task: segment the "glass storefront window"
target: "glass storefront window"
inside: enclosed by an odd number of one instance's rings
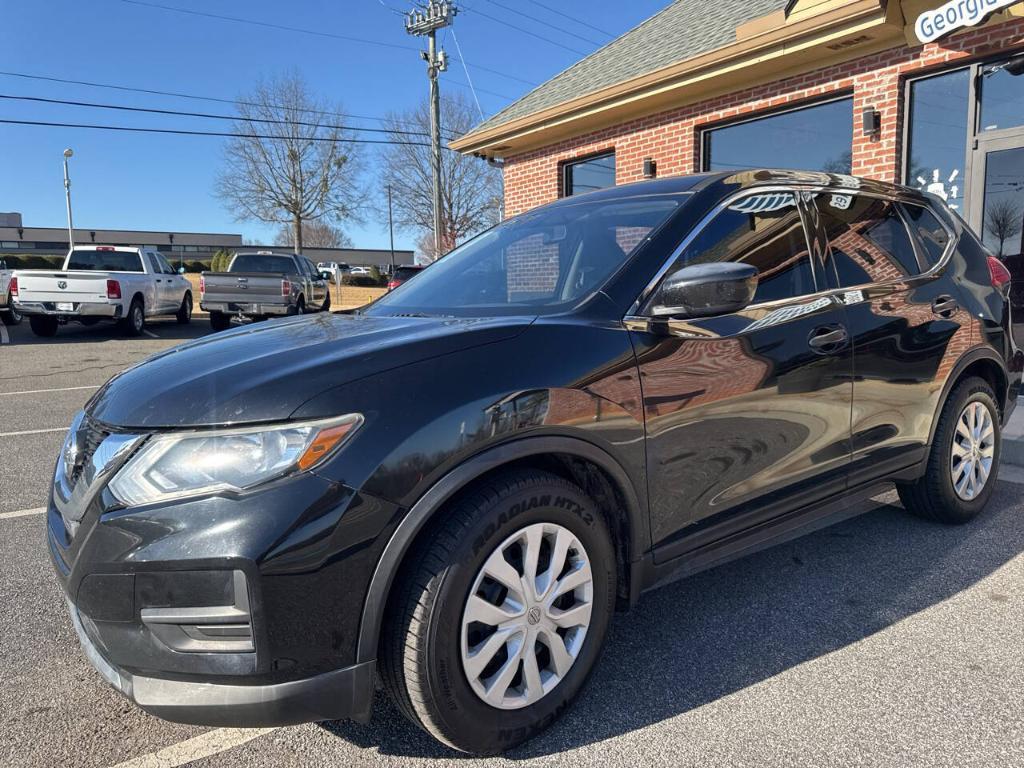
[[[851,170],[854,119],[852,99],[843,99],[786,112],[746,122],[704,131],[704,171],[714,171],[747,168],[787,168],[848,174]]]
[[[572,162],[565,163],[563,167],[563,188],[565,196],[570,196],[608,187],[615,186],[615,156],[613,152]]]
[[[986,132],[1024,125],[1024,57],[981,68],[981,109],[980,132]]]
[[[906,184],[931,192],[946,200],[952,208],[963,210],[964,168],[969,130],[969,109],[970,69],[963,69],[911,83],[909,148]]]

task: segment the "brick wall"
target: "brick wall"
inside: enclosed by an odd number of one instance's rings
[[[643,158],[652,157],[657,163],[659,177],[699,172],[699,136],[701,128],[771,109],[852,93],[854,105],[853,175],[899,182],[903,110],[902,88],[905,77],[996,52],[1006,52],[1024,45],[1024,19],[1015,19],[998,25],[970,30],[940,42],[912,48],[900,47],[844,63],[617,125],[505,159],[505,212],[510,216],[556,199],[559,195],[559,166],[563,161],[613,149],[616,154],[616,179],[619,184],[642,180]],[[861,111],[871,106],[882,112],[881,134],[873,138],[863,137],[860,122]]]

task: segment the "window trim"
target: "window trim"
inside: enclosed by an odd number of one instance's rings
[[[758,121],[794,112],[847,100],[851,101],[851,121],[853,120],[854,94],[853,89],[844,89],[824,97],[817,97],[796,103],[754,112],[741,118],[735,118],[704,124],[697,129],[699,153],[698,166],[702,173],[712,172],[709,168],[707,162],[710,158],[709,147],[710,136],[714,131]],[[852,141],[849,150],[853,151]]]
[[[884,287],[931,279],[946,268],[958,241],[959,235],[928,201],[907,201],[897,194],[888,195],[844,187],[815,184],[795,184],[791,185],[774,185],[741,190],[731,195],[717,205],[701,219],[672,252],[635,300],[623,318],[623,322],[628,326],[635,323],[644,324],[656,319],[652,316],[641,314],[672,266],[685,250],[717,215],[734,202],[743,197],[758,194],[787,191],[799,195],[803,193],[813,194],[830,192],[855,194],[889,201],[898,204],[914,204],[929,208],[947,232],[950,239],[942,258],[927,271],[915,276],[878,283],[870,283],[842,288],[828,289],[804,296],[749,305],[746,309],[773,309],[790,303],[809,299],[844,295],[849,292],[878,287]],[[908,231],[912,243],[917,250],[912,234]],[[831,263],[831,250],[827,255]]]
[[[576,196],[569,192],[569,171],[572,166],[579,165],[587,162],[606,157],[616,158],[616,149],[613,145],[611,148],[606,149],[585,155],[564,160],[559,165],[559,198],[566,198]],[[614,173],[615,181],[612,186],[617,186],[617,172],[618,168],[617,163]]]

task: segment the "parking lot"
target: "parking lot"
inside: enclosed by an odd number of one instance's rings
[[[468,764],[617,765],[1022,765],[1024,752],[1024,486],[1003,480],[982,520],[959,529],[924,523],[905,515],[892,494],[870,502],[866,515],[664,588],[645,597],[635,612],[616,618],[605,655],[584,695],[559,724],[505,759],[471,761],[458,758],[406,723],[382,696],[369,726],[343,722],[254,731],[200,728],[170,724],[140,712],[100,680],[81,654],[46,552],[43,514],[52,466],[68,423],[99,385],[120,370],[158,351],[209,331],[204,317],[187,326],[157,320],[140,339],[123,339],[111,326],[63,327],[55,339],[35,339],[26,324],[8,329],[0,343],[0,765],[23,766],[165,766],[322,765]]]

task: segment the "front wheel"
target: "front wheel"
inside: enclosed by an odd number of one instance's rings
[[[534,736],[556,720],[580,691],[600,654],[614,605],[616,578],[615,556],[608,530],[595,504],[578,487],[557,476],[542,471],[520,470],[486,481],[451,507],[438,529],[413,552],[395,590],[383,636],[382,673],[386,687],[407,718],[455,749],[479,755],[498,754]]]
[[[970,377],[959,383],[949,396],[940,415],[924,476],[915,483],[898,485],[900,498],[906,508],[918,516],[948,524],[967,523],[980,513],[994,490],[1001,451],[1001,427],[996,397],[990,385],[982,378]]]
[[[328,292],[321,306],[321,311],[326,312],[330,312],[331,302],[331,296],[330,289],[328,289]]]

